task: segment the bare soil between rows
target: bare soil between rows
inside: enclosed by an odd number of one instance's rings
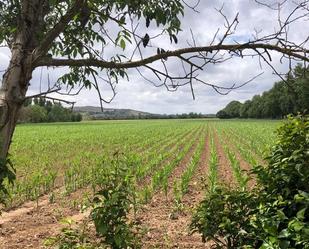
[[[168,186],[169,186],[167,195],[162,191],[158,191],[152,198],[149,204],[145,205],[142,212],[139,213],[138,218],[147,230],[147,232],[143,239],[143,248],[207,248],[204,243],[202,243],[199,236],[189,236],[188,228],[191,220],[190,210],[190,206],[183,202],[181,210],[176,210],[173,193],[173,182],[181,177],[196,148],[199,140],[197,139],[186,155],[172,173],[168,179]],[[199,192],[193,192],[190,187],[191,196],[195,196]],[[199,139],[205,139],[204,132],[201,132],[202,136]],[[195,202],[195,199],[191,199],[191,203]]]

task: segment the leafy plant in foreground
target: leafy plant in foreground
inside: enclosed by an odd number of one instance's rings
[[[203,242],[211,240],[215,242],[218,248],[239,248],[240,246],[248,243],[253,244],[254,240],[248,232],[251,228],[250,217],[252,210],[256,204],[255,196],[241,190],[231,190],[216,186],[216,187],[208,189],[208,193],[203,201],[199,205],[194,214],[190,227],[192,233],[197,232],[201,233]]]
[[[98,191],[94,199],[94,207],[91,213],[91,217],[94,222],[97,233],[104,238],[104,242],[114,248],[139,248],[137,237],[133,231],[133,224],[128,219],[128,215],[133,205],[136,198],[135,193],[133,177],[130,172],[125,159],[118,156],[111,163],[111,167],[104,172],[102,172],[101,179],[101,190]]]
[[[9,194],[7,187],[4,182],[8,182],[9,184],[13,184],[16,178],[15,170],[8,155],[8,157],[4,159],[1,159],[0,157],[0,204],[5,204],[6,199]],[[0,209],[0,213],[1,215],[1,211]],[[7,179],[7,181],[4,180]]]
[[[264,240],[263,248],[271,247],[290,248],[309,248],[309,117],[298,116],[294,118],[289,115],[287,123],[278,129],[278,140],[272,149],[270,154],[266,159],[268,162],[268,167],[264,168],[260,166],[254,170],[262,190],[260,195],[261,199],[257,214],[253,220],[253,225],[257,227],[262,227],[259,237]]]
[[[98,249],[102,248],[103,249],[104,248],[99,246],[101,245],[94,245],[93,241],[90,241],[87,232],[86,225],[85,223],[83,227],[79,227],[79,229],[74,228],[73,226],[74,222],[70,219],[65,219],[61,221],[61,223],[66,226],[65,227],[61,229],[61,233],[55,237],[51,237],[45,240],[44,242],[44,246],[49,247],[47,248],[58,246],[55,248],[62,249]]]

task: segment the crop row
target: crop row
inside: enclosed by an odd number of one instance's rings
[[[60,187],[64,187],[63,194],[68,194],[82,187],[91,186],[94,192],[100,184],[100,174],[102,167],[118,156],[125,155],[129,163],[137,185],[140,198],[145,202],[149,200],[155,191],[162,189],[166,194],[173,184],[174,194],[180,199],[187,191],[189,183],[196,171],[206,141],[205,137],[207,133],[210,152],[210,157],[206,159],[209,165],[207,175],[209,189],[215,188],[218,184],[218,167],[219,161],[214,140],[213,129],[218,135],[230,164],[234,176],[239,186],[245,187],[247,179],[236,156],[236,149],[240,156],[251,165],[256,164],[262,156],[265,149],[272,139],[272,129],[267,129],[268,125],[260,122],[242,122],[238,121],[224,122],[199,120],[201,121],[185,121],[138,121],[95,122],[75,124],[39,125],[27,125],[19,126],[13,140],[11,153],[13,162],[18,171],[18,178],[14,186],[9,188],[12,197],[8,200],[8,206],[14,206],[30,199],[36,199],[43,194],[49,193]],[[183,174],[173,183],[169,183],[170,176],[175,169],[184,159],[190,153],[187,164],[183,169]],[[275,127],[277,123],[271,123],[270,127]]]
[[[69,126],[65,125],[59,127],[66,130],[65,140],[62,133],[52,141],[50,136],[47,136],[47,132],[52,132],[54,126],[49,125],[37,126],[38,130],[42,129],[41,133],[29,131],[37,143],[41,144],[40,150],[41,156],[36,155],[37,152],[30,151],[30,155],[34,157],[32,160],[27,161],[27,165],[18,165],[23,161],[19,158],[27,158],[24,152],[24,148],[20,148],[20,157],[14,155],[13,159],[19,159],[14,161],[16,165],[19,175],[15,185],[9,188],[11,198],[7,202],[7,206],[14,206],[30,199],[38,200],[39,196],[48,193],[61,186],[65,187],[64,193],[68,194],[82,187],[90,185],[95,186],[97,173],[96,166],[100,164],[102,160],[108,160],[116,153],[120,153],[137,157],[140,163],[136,165],[144,173],[138,174],[139,178],[147,172],[146,167],[142,167],[149,161],[153,161],[159,151],[175,142],[175,141],[184,137],[192,132],[197,125],[182,126],[170,124],[166,126],[155,122],[151,125],[143,127],[130,124],[118,124],[126,126],[122,129],[117,129],[112,126],[109,133],[104,129],[105,136],[103,141],[96,125],[91,125],[85,124],[84,129],[96,131],[96,137],[92,135],[88,136],[85,131],[74,135],[68,128],[77,129],[74,125]],[[68,145],[73,141],[76,141],[76,136],[81,140],[70,149]],[[59,140],[63,139],[60,148],[54,147],[59,144]],[[34,146],[33,151],[38,147],[33,142],[28,143]],[[55,154],[62,158],[61,161],[54,158]],[[42,134],[46,136],[46,140],[41,140]],[[14,141],[15,149],[20,145]],[[24,127],[28,131],[28,125]],[[76,154],[71,154],[73,150]],[[34,159],[38,159],[35,164]]]

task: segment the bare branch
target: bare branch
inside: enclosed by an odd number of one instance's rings
[[[198,0],[193,4],[192,5],[188,4],[185,0],[181,1],[183,2],[185,6],[186,6],[190,9],[198,13],[200,12],[197,10],[198,5],[200,4],[200,0]]]
[[[72,105],[72,109],[73,107],[76,102],[72,101],[70,101],[66,100],[53,97],[48,96],[44,96],[45,99],[49,99],[53,101],[53,102],[57,101],[58,102],[63,102],[67,104]]]
[[[30,99],[44,96],[45,98],[47,94],[59,92],[58,91],[62,89],[58,88],[57,89],[51,90],[50,90],[43,92],[33,95],[29,96],[26,96],[25,99]]]
[[[229,52],[234,51],[263,49],[264,50],[275,51],[289,56],[293,58],[300,59],[304,61],[309,62],[309,58],[305,55],[309,53],[308,49],[293,48],[283,47],[278,45],[274,45],[262,43],[253,43],[249,42],[244,44],[222,45],[224,44],[218,45],[197,47],[193,47],[180,49],[172,51],[168,51],[148,57],[147,58],[135,61],[123,62],[118,63],[109,61],[105,61],[91,58],[87,59],[63,59],[43,58],[38,61],[35,65],[36,67],[43,66],[88,66],[106,68],[118,68],[129,68],[140,67],[165,58],[172,57],[177,57],[181,55],[186,54],[200,52],[207,52],[211,53],[215,51],[227,51]]]

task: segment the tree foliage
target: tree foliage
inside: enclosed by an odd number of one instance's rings
[[[69,0],[61,1],[54,0],[52,1],[29,1],[27,8],[37,8],[36,4],[41,4],[38,23],[32,38],[34,40],[36,62],[48,52],[48,57],[53,56],[60,58],[78,59],[83,58],[102,60],[102,54],[99,49],[94,48],[99,44],[104,47],[110,42],[108,34],[102,30],[108,25],[112,25],[116,31],[111,41],[119,48],[125,49],[127,43],[131,44],[133,40],[132,34],[127,30],[126,24],[133,18],[138,20],[143,19],[147,27],[152,23],[163,27],[171,38],[171,41],[177,42],[176,35],[180,29],[180,22],[179,17],[184,14],[182,0],[176,0],[171,1],[163,0],[151,1],[131,0],[127,1],[95,0],[91,1],[83,0],[79,0],[73,1]],[[2,0],[0,3],[1,10],[0,15],[0,21],[2,24],[0,28],[0,43],[12,47],[16,35],[23,24],[23,15],[22,11],[26,7],[23,1],[12,1]],[[93,86],[93,81],[91,82],[89,78],[98,76],[98,71],[89,66],[82,67],[71,65],[68,73],[61,76],[59,82],[71,86],[78,84],[82,84],[87,87]],[[109,68],[109,76],[118,80],[118,77],[124,77],[126,74],[123,69],[115,68]],[[113,62],[120,62],[126,58],[125,54],[119,50],[115,55],[108,59]],[[146,33],[142,39],[145,47],[147,46],[146,37],[149,35]]]
[[[297,114],[298,111],[303,113],[309,110],[309,68],[304,68],[300,65],[297,65],[291,73],[287,76],[286,80],[275,83],[271,90],[265,92],[261,95],[255,95],[252,100],[248,100],[241,104],[240,102],[234,101],[230,102],[226,107],[217,113],[217,117],[222,118],[271,118],[276,119],[281,118],[289,114]]]
[[[53,103],[50,101],[43,98],[35,98],[32,103],[27,101],[20,111],[19,120],[20,123],[29,123],[52,122],[77,122],[82,120],[82,116],[80,113],[76,113],[69,109],[62,106],[61,103]]]
[[[240,117],[240,109],[242,105],[239,101],[232,101],[222,110],[217,113],[217,117],[220,118],[236,118]]]

